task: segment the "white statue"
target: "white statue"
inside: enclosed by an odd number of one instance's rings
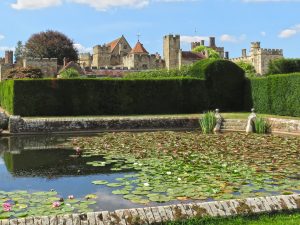
[[[221,131],[222,124],[223,122],[223,118],[219,112],[219,109],[216,109],[215,111],[216,125],[214,129],[214,133],[220,133]]]
[[[254,131],[254,123],[256,119],[256,117],[257,117],[255,113],[255,109],[253,108],[252,107],[251,112],[252,112],[248,118],[248,121],[246,129],[246,133],[253,133]]]

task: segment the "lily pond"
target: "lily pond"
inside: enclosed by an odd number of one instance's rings
[[[177,132],[163,131],[159,132],[106,133],[92,136],[32,136],[8,137],[0,139],[0,219],[47,215],[56,215],[70,213],[85,213],[90,211],[111,210],[137,207],[161,205],[182,202],[204,201],[284,194],[300,193],[300,137],[268,135],[248,135],[240,133],[229,133],[218,135],[204,135],[197,131],[189,132]]]

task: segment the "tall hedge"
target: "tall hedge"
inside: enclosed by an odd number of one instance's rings
[[[4,82],[0,82],[0,104],[8,113],[13,114],[14,110],[14,81],[12,80],[8,80]]]
[[[26,80],[17,80],[5,81],[2,85],[1,92],[10,87],[6,82],[13,84],[13,90],[14,95],[9,96],[9,101],[14,103],[10,113],[23,116],[68,116],[91,115],[122,115],[145,114],[166,114],[197,113],[211,109],[212,103],[222,102],[222,106],[215,106],[225,111],[232,111],[232,105],[239,105],[241,111],[243,106],[239,104],[242,96],[231,96],[237,102],[232,104],[231,100],[226,106],[227,97],[217,93],[212,94],[212,90],[208,90],[207,84],[205,80],[189,78],[183,79],[158,79],[146,80],[140,79],[136,80],[122,79],[48,79]],[[1,94],[1,103],[4,101]],[[7,103],[2,106],[6,107]],[[213,97],[217,99],[209,99]]]
[[[269,75],[278,74],[286,74],[291,73],[300,72],[300,59],[277,59],[270,62],[269,67],[268,73]]]
[[[300,116],[300,73],[293,74],[286,74],[269,76],[265,78],[253,78],[249,79],[248,94],[246,90],[246,95],[248,95],[248,109],[253,106],[258,112],[263,113],[279,115],[292,116]]]

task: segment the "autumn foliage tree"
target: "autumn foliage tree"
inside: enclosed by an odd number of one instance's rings
[[[36,58],[58,58],[58,64],[63,65],[63,60],[65,56],[68,60],[73,61],[78,61],[78,52],[74,45],[73,41],[65,35],[57,31],[47,30],[49,31],[34,34],[30,37],[25,46],[26,48],[26,56]]]

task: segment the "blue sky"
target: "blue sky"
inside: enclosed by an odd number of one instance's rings
[[[250,41],[261,41],[262,48],[283,48],[285,57],[300,57],[300,19],[299,14],[300,0],[0,0],[0,56],[4,55],[4,50],[15,46],[18,40],[25,42],[34,33],[51,29],[61,31],[71,38],[81,51],[88,51],[95,45],[109,42],[124,34],[132,46],[137,42],[137,33],[141,34],[141,41],[149,52],[153,53],[157,52],[162,53],[162,37],[167,34],[180,34],[182,38],[182,47],[185,51],[189,48],[191,40],[197,40],[215,35],[218,46],[224,46],[226,50],[230,52],[231,57],[240,57],[242,48],[250,49]]]

